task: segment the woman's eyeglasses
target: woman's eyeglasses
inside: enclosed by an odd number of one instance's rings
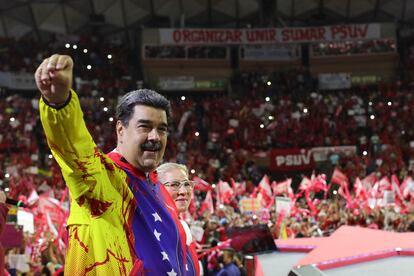
[[[187,191],[191,191],[194,188],[195,184],[193,181],[187,180],[183,180],[185,181],[173,181],[164,183],[165,186],[170,188],[174,190],[175,191],[179,191],[183,186]]]

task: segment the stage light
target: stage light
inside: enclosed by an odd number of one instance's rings
[[[87,65],[87,69],[90,70],[92,69],[92,66],[91,65]]]
[[[270,100],[270,97],[266,97],[265,100],[267,102],[271,101]]]
[[[260,128],[264,129],[262,128],[264,128],[264,124],[260,124]]]
[[[271,115],[269,115],[268,118],[269,120],[273,120],[275,118]]]
[[[76,50],[77,49],[77,45],[75,44],[71,47]]]
[[[181,96],[181,100],[184,101],[185,101],[186,97],[185,96]]]
[[[219,206],[220,209],[223,209],[224,207],[223,203],[222,205],[221,203]]]
[[[267,81],[267,85],[270,86],[272,84],[271,81]]]
[[[305,114],[308,113],[308,109],[306,108],[304,108],[303,111]]]
[[[100,97],[100,101],[103,102],[105,100],[104,97]]]
[[[110,122],[113,122],[114,120],[113,116],[112,118],[111,116],[109,119]]]
[[[370,119],[372,120],[375,119],[375,115],[370,115]]]
[[[373,103],[371,101],[367,104],[370,106],[372,106]]]
[[[110,54],[108,54],[107,57],[108,59],[112,59],[112,55]]]
[[[389,106],[393,105],[392,104],[391,100],[390,102],[389,100],[387,104],[389,105],[387,106]]]
[[[7,172],[5,175],[5,178],[9,178],[10,176],[9,172],[8,174]]]
[[[192,168],[190,172],[193,174],[195,174],[195,170],[193,169]]]
[[[337,193],[336,189],[335,191],[334,189],[333,194],[336,195]]]
[[[86,49],[83,49],[83,53],[86,53],[84,54],[88,53],[88,49],[84,48]]]
[[[367,151],[363,151],[363,155],[365,156],[369,153]]]
[[[15,120],[14,116],[13,118],[12,116],[10,119],[10,122],[14,122]]]
[[[108,107],[104,107],[103,110],[103,111],[107,112],[108,111]]]
[[[68,43],[66,43],[65,46],[66,48],[70,48],[70,44]]]
[[[252,219],[253,218],[255,221],[257,219],[257,215],[253,215]]]
[[[216,184],[212,184],[212,188],[215,189],[216,188]]]
[[[4,189],[5,192],[9,192],[10,189],[8,187]]]
[[[53,157],[52,153],[51,155],[50,153],[48,156],[49,159],[52,159]]]
[[[199,132],[195,132],[195,136],[199,137],[197,136],[199,136]]]

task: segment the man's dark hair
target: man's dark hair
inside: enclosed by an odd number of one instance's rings
[[[116,118],[121,121],[124,126],[128,126],[128,124],[132,116],[136,105],[141,105],[153,107],[159,109],[165,110],[168,120],[171,115],[171,105],[169,101],[165,97],[158,93],[152,90],[148,89],[139,89],[127,93],[120,99],[116,109]]]

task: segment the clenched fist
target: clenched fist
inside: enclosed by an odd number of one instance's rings
[[[35,73],[35,79],[37,86],[40,91],[42,95],[51,105],[55,106],[59,106],[65,103],[68,98],[69,98],[73,75],[73,61],[71,57],[66,55],[61,55],[55,54],[47,58],[43,61],[37,69]]]

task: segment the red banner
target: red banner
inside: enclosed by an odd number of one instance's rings
[[[270,170],[279,171],[288,171],[307,170],[314,169],[315,165],[313,155],[311,150],[303,149],[273,149],[270,154],[270,167],[269,165]]]
[[[330,41],[347,41],[352,40],[375,39],[381,38],[381,24],[355,24],[326,26],[308,27],[280,28],[241,29],[159,29],[160,44],[185,45],[204,45],[208,44],[212,45],[237,44],[261,44],[284,43],[298,43]]]

